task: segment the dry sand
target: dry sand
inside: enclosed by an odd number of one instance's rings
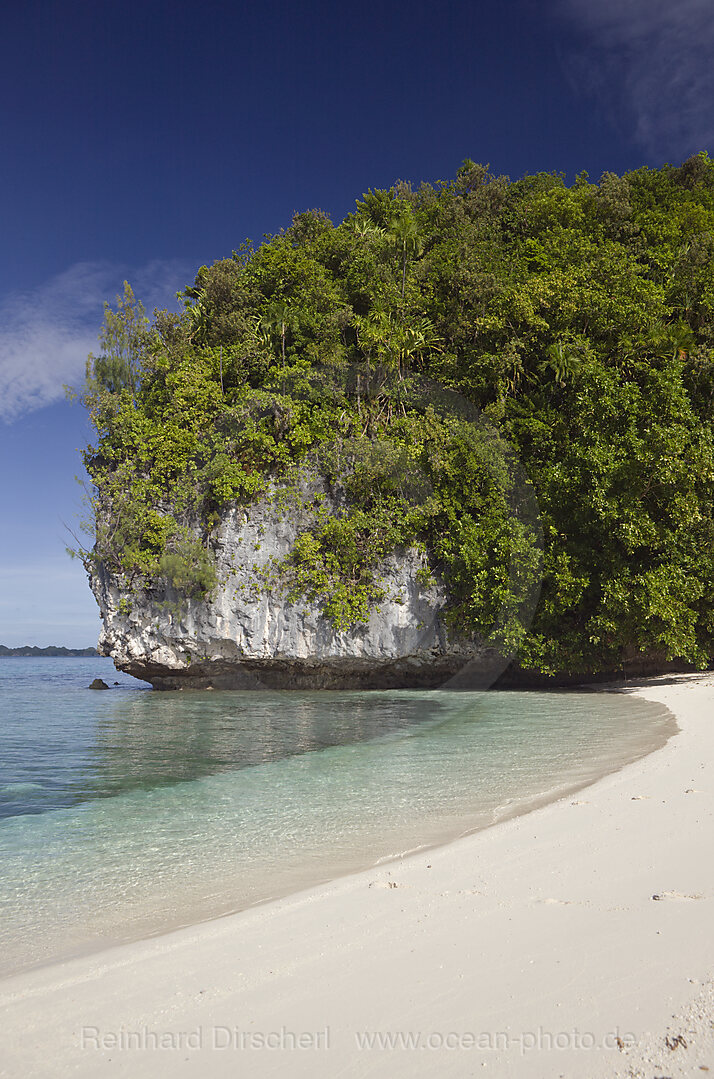
[[[77,1076],[344,1077],[486,1076],[593,1079],[603,1076],[693,1076],[714,1070],[714,678],[713,674],[641,683],[636,691],[671,708],[681,729],[664,748],[577,794],[473,836],[235,915],[0,981],[0,1075],[16,1078]]]

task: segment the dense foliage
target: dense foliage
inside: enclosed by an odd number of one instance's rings
[[[520,646],[523,665],[550,672],[610,669],[643,652],[704,663],[713,654],[714,464],[711,417],[714,385],[714,164],[702,153],[678,167],[643,168],[621,177],[606,173],[596,185],[583,173],[570,188],[558,174],[539,174],[511,182],[467,161],[453,182],[368,192],[336,228],[320,210],[298,214],[288,229],[198,271],[179,316],[158,311],[150,324],[128,288],[116,311],[107,309],[99,356],[90,358],[85,396],[99,436],[84,456],[94,489],[96,556],[132,582],[164,576],[186,595],[205,595],[216,585],[210,539],[221,510],[232,501],[250,502],[271,482],[290,483],[297,467],[318,469],[344,498],[342,514],[319,513],[281,570],[292,595],[316,598],[339,627],[360,622],[381,593],[373,571],[385,553],[407,543],[423,544],[433,569],[450,583],[454,623]],[[519,475],[516,457],[530,479],[540,511],[542,543],[530,515],[530,487]],[[541,599],[531,626],[523,614],[534,583],[542,578]]]

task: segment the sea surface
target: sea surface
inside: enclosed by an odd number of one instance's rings
[[[677,727],[667,709],[627,694],[604,692],[423,691],[325,692],[158,692],[118,672],[102,658],[0,658],[0,972],[6,973],[153,934],[246,907],[493,824],[571,792],[661,746]],[[96,676],[112,686],[101,693],[86,688]]]

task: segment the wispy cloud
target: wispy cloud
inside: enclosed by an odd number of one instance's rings
[[[568,64],[571,76],[586,90],[595,93],[620,121],[624,118],[637,141],[653,155],[684,158],[697,151],[714,147],[714,10],[711,0],[554,0],[557,8],[575,29],[580,43]]]
[[[11,293],[0,300],[0,419],[9,422],[25,413],[62,399],[64,384],[77,384],[82,378],[88,353],[97,349],[97,336],[102,318],[104,301],[112,302],[127,278],[149,313],[155,308],[175,305],[175,292],[188,281],[187,266],[177,262],[155,261],[135,270],[102,263],[83,263],[75,265],[31,291]]]

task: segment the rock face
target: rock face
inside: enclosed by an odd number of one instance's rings
[[[478,642],[454,638],[448,633],[443,616],[448,596],[442,583],[421,584],[417,574],[428,567],[425,556],[414,548],[393,553],[379,569],[384,598],[372,611],[368,622],[347,632],[338,631],[316,606],[304,601],[290,602],[275,570],[292,549],[296,536],[314,521],[320,497],[330,509],[330,496],[314,482],[286,504],[274,492],[256,504],[226,512],[213,538],[220,585],[210,600],[188,600],[179,608],[172,589],[137,588],[129,595],[121,581],[99,566],[89,577],[104,622],[98,651],[113,658],[117,667],[162,689],[191,688],[390,688],[440,685],[459,676],[468,685],[491,683],[506,661]]]

